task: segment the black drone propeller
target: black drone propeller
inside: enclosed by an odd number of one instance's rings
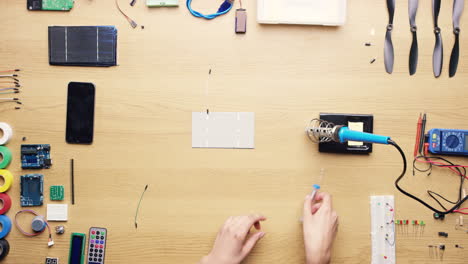
[[[418,45],[417,34],[416,17],[419,1],[420,0],[409,0],[409,19],[411,28],[412,36],[412,42],[410,51],[409,62],[409,71],[410,75],[414,75],[416,72],[418,61]]]
[[[389,19],[386,31],[384,49],[384,61],[386,72],[390,74],[393,72],[394,58],[394,51],[391,34],[393,29],[393,22],[395,7],[395,0],[387,0],[387,6],[389,15]]]
[[[459,60],[459,47],[460,21],[461,15],[463,11],[464,5],[464,0],[454,0],[453,9],[453,32],[455,36],[455,40],[450,59],[449,72],[449,76],[451,77],[455,76],[456,73]]]
[[[443,47],[441,34],[441,30],[438,25],[438,18],[440,10],[441,4],[441,0],[432,0],[433,17],[434,23],[435,45],[433,55],[433,69],[434,75],[437,79],[441,74],[443,63]]]

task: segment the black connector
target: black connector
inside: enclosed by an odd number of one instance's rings
[[[448,233],[444,232],[438,232],[439,237],[446,237],[447,238],[448,237]]]

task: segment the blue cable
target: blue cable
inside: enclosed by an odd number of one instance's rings
[[[196,17],[204,18],[210,20],[215,18],[221,15],[228,13],[232,8],[233,4],[233,0],[224,0],[224,1],[220,6],[217,12],[217,13],[206,15],[194,10],[191,8],[191,4],[192,0],[187,0],[186,5],[191,14]]]

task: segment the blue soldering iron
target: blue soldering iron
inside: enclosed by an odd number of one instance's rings
[[[311,140],[318,143],[323,142],[328,142],[333,141],[341,143],[345,143],[349,141],[354,141],[370,143],[389,144],[390,137],[352,130],[345,126],[341,125],[336,125],[330,122],[324,120],[318,119],[312,119],[307,129],[307,134]]]

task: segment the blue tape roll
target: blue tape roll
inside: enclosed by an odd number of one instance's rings
[[[1,239],[7,236],[11,230],[12,223],[9,217],[5,215],[0,215],[0,224],[2,227],[2,229],[0,233],[0,239]]]

